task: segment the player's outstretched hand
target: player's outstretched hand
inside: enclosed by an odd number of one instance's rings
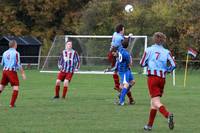
[[[75,72],[78,72],[78,69],[75,69]]]
[[[104,74],[105,73],[110,71],[110,68],[108,68],[104,70]]]

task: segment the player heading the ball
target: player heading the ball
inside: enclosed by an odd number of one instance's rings
[[[115,29],[115,32],[113,33],[111,45],[110,50],[108,54],[108,59],[111,64],[111,68],[113,68],[114,67],[116,63],[116,59],[118,54],[115,53],[118,53],[118,49],[123,47],[122,44],[122,43],[125,38],[124,36],[125,28],[123,24],[118,24]],[[116,69],[113,74],[113,78],[115,86],[114,87],[115,91],[116,89],[120,94],[121,90],[120,84],[119,82],[119,78],[118,74],[117,69]],[[134,101],[132,96],[131,91],[128,91],[127,95],[129,99],[129,104],[134,104]],[[130,35],[132,35],[131,33]]]

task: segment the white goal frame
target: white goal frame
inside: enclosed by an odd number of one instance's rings
[[[63,36],[65,38],[101,38],[106,39],[106,38],[110,39],[113,37],[110,35],[57,35],[59,36]],[[44,62],[44,63],[40,72],[43,73],[57,73],[60,71],[43,71],[44,68],[46,63],[47,63],[47,60],[49,56],[50,58],[50,53],[51,53],[53,46],[55,43],[57,36],[55,36],[54,40],[50,49],[48,53],[47,57]],[[79,71],[74,73],[85,74],[112,74],[112,72],[106,73],[103,72],[105,71]],[[144,51],[146,50],[147,46],[147,36],[143,35],[138,35],[134,36],[134,35],[129,37],[134,38],[144,38]],[[144,68],[143,73],[146,73],[146,68]],[[124,36],[127,37],[129,36]]]

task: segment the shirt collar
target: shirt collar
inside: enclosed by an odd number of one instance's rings
[[[15,50],[15,48],[8,48],[11,50]]]
[[[159,47],[163,47],[163,44],[159,44],[155,43],[154,46]]]

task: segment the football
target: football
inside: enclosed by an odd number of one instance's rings
[[[128,4],[125,6],[125,12],[129,13],[133,11],[134,10],[132,5]]]

